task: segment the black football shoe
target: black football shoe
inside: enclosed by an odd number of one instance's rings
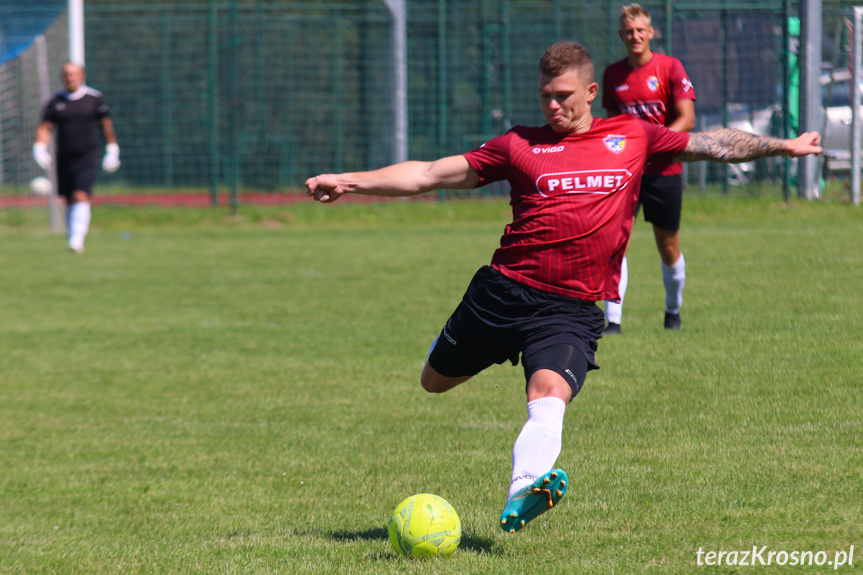
[[[616,335],[621,333],[621,328],[620,324],[609,322],[601,334],[604,336]]]

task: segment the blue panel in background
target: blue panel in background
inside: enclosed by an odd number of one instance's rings
[[[15,57],[28,48],[39,34],[42,34],[67,7],[67,0],[1,0],[0,5],[0,64]]]

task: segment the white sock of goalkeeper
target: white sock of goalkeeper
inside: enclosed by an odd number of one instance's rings
[[[624,298],[626,292],[628,281],[628,266],[626,257],[624,257],[622,261],[620,282],[619,283],[619,291],[620,301],[618,302],[606,301],[606,317],[608,322],[611,323],[621,324],[622,318],[622,310]]]
[[[65,218],[64,222],[66,227],[66,231],[67,241],[71,236],[71,221],[72,205],[67,205],[65,209]]]
[[[91,218],[91,209],[90,202],[77,202],[71,205],[69,212],[69,247],[78,250],[83,249],[85,238],[88,232]]]
[[[553,468],[561,451],[563,422],[567,403],[553,396],[534,400],[527,404],[528,418],[515,443],[512,454],[513,465],[508,500],[520,489],[531,484],[539,477]]]
[[[661,261],[663,281],[666,292],[666,313],[676,314],[679,313],[683,300],[682,296],[686,278],[685,267],[685,262],[682,252],[680,257],[673,265],[668,266]]]

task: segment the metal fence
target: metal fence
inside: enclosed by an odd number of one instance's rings
[[[392,19],[384,0],[359,0],[338,2],[236,1],[139,2],[88,0],[85,13],[88,84],[102,91],[112,110],[122,150],[123,169],[104,180],[132,190],[153,189],[257,190],[278,193],[300,186],[308,175],[326,171],[363,170],[385,165],[394,158]],[[467,151],[516,124],[542,124],[536,89],[538,58],[552,42],[563,39],[579,41],[591,51],[600,77],[604,66],[626,55],[617,33],[620,1],[598,0],[407,0],[408,108],[408,151],[411,159],[428,159]],[[755,129],[782,135],[790,111],[785,96],[793,74],[793,31],[788,24],[797,14],[797,3],[759,0],[744,1],[646,3],[658,33],[651,47],[681,59],[698,93],[696,111],[701,127],[748,122]],[[757,180],[781,181],[791,167],[785,162],[724,170],[689,167],[690,182],[747,184]],[[834,2],[824,6],[825,59],[843,67],[842,24],[850,3]]]
[[[0,5],[0,185],[14,193],[19,187],[23,190],[26,186],[17,186],[28,181],[39,172],[32,158],[32,145],[36,127],[40,121],[41,103],[51,91],[60,89],[59,71],[67,53],[67,26],[65,14],[59,7],[32,6],[23,11],[20,6]]]

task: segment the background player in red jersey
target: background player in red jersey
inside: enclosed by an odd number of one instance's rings
[[[541,107],[548,124],[541,127],[518,126],[473,151],[428,162],[410,161],[367,172],[319,175],[306,180],[307,195],[322,203],[334,202],[345,193],[398,197],[415,195],[439,189],[470,189],[503,179],[510,183],[513,221],[507,226],[490,264],[477,271],[462,300],[433,343],[420,378],[425,391],[443,393],[463,383],[492,364],[521,361],[525,371],[528,419],[514,443],[509,495],[501,517],[501,527],[510,533],[551,507],[565,494],[569,481],[563,469],[553,469],[561,450],[565,407],[581,389],[588,371],[597,368],[594,356],[605,322],[597,300],[616,299],[621,262],[628,242],[644,164],[649,160],[741,162],[774,155],[800,156],[820,153],[818,133],[806,133],[793,140],[760,137],[728,128],[700,134],[679,133],[626,115],[604,120],[592,118],[590,106],[598,92],[592,59],[583,47],[568,41],[552,45],[539,60],[539,92]]]
[[[619,35],[626,47],[627,57],[606,67],[603,77],[603,105],[609,117],[627,114],[667,127],[675,132],[688,132],[695,127],[694,101],[696,93],[680,61],[671,57],[651,51],[650,44],[655,32],[648,12],[638,4],[629,4],[621,10]],[[679,232],[683,190],[682,164],[672,162],[651,162],[645,168],[642,179],[639,205],[644,211],[645,220],[652,223],[657,247],[661,258],[662,277],[666,292],[665,305],[665,329],[680,329],[680,309],[685,281],[685,260],[680,250]],[[620,300],[606,301],[606,335],[619,333],[622,319],[622,308],[628,280],[628,267],[624,256],[619,287]]]
[[[103,101],[101,93],[85,85],[84,67],[70,62],[64,65],[62,76],[65,90],[55,94],[47,104],[43,113],[43,121],[37,129],[33,151],[35,161],[47,172],[52,168],[53,160],[48,148],[52,135],[52,128],[56,128],[56,145],[58,194],[66,199],[66,219],[69,250],[76,253],[82,253],[91,218],[90,199],[99,164],[101,145],[98,132],[102,132],[106,145],[106,152],[101,162],[103,170],[109,173],[117,170],[120,165],[118,144],[108,107]]]

